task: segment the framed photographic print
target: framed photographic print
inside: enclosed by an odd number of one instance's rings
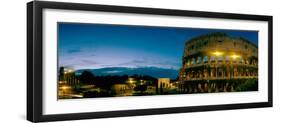
[[[272,16],[224,13],[147,8],[70,3],[35,1],[27,4],[27,115],[27,120],[35,122],[99,118],[159,114],[205,111],[263,107],[272,107]]]

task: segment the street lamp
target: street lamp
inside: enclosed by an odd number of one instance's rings
[[[234,59],[241,57],[238,55],[233,54],[235,55],[230,56]]]
[[[216,51],[212,53],[215,54],[213,55],[219,56],[223,55],[223,52]]]
[[[223,52],[216,51],[212,53],[214,54],[212,55],[218,56],[216,57],[221,56],[223,55]],[[218,77],[217,73],[218,75],[217,69],[217,65],[215,66],[216,72],[215,70],[216,74],[216,79]]]

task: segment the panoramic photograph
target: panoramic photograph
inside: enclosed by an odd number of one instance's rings
[[[211,93],[230,93],[237,92],[258,91],[258,31],[242,30],[234,30],[180,27],[148,26],[83,23],[75,23],[57,22],[58,32],[58,61],[57,80],[58,90],[57,99],[64,99],[99,98],[114,97],[142,96],[157,95],[188,94]]]

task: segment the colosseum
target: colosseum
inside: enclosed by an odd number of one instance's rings
[[[258,87],[258,49],[257,45],[244,38],[240,37],[239,38],[230,36],[225,33],[212,33],[205,35],[199,36],[187,41],[185,45],[184,53],[182,59],[182,68],[180,68],[178,87],[182,93],[219,92],[251,91],[257,91]],[[245,85],[248,81],[253,81],[252,84]]]

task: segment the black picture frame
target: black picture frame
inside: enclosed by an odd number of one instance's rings
[[[273,33],[273,16],[255,15],[242,14],[224,13],[211,12],[191,11],[179,10],[159,9],[151,8],[129,7],[120,6],[98,5],[88,4],[72,3],[54,2],[36,1],[31,2],[27,3],[27,120],[34,122],[55,121],[87,119],[99,118],[114,117],[133,116],[140,115],[149,115],[162,114],[177,113],[194,112],[205,111],[222,110],[237,109],[254,108],[263,107],[273,107],[272,83],[273,73],[272,75],[273,59],[272,41]],[[61,114],[53,115],[45,115],[42,113],[43,109],[42,84],[42,74],[43,70],[42,63],[42,27],[42,19],[43,15],[42,10],[46,8],[54,9],[77,10],[96,11],[107,12],[132,13],[156,15],[181,16],[194,17],[215,18],[230,19],[249,20],[264,21],[268,22],[268,101],[264,102],[248,103],[235,104],[213,105],[202,106],[180,107],[149,109],[127,110],[84,113]]]

